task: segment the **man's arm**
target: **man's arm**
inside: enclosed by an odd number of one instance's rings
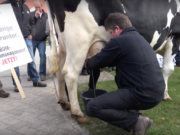
[[[109,66],[114,66],[116,65],[116,61],[117,61],[119,57],[120,59],[122,49],[121,48],[120,46],[115,39],[111,39],[106,45],[105,48],[102,49],[101,52],[92,57],[92,58],[85,63],[87,68],[89,69],[102,68]]]
[[[31,35],[29,35],[29,39],[33,40],[32,39],[34,34],[35,27],[35,23],[31,12],[29,19],[29,23],[31,27]],[[29,9],[27,6],[26,7]]]
[[[32,14],[31,15],[34,22],[35,25],[37,20],[37,19],[35,15],[35,11],[34,11],[30,13]]]
[[[34,28],[35,30],[34,25],[34,21],[31,15],[30,14],[29,23],[31,27],[31,35],[29,35],[29,39],[31,39],[32,41],[33,36],[31,36],[35,34],[33,34],[34,32]]]

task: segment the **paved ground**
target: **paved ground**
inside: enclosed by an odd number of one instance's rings
[[[20,68],[22,83],[22,87],[25,93],[26,97],[25,99],[21,99],[20,94],[13,91],[13,87],[11,78],[10,74],[10,70],[5,71],[0,73],[0,80],[2,81],[4,89],[11,94],[9,98],[0,98],[0,135],[86,135],[90,134],[86,130],[81,128],[74,119],[71,118],[70,111],[66,111],[62,110],[60,106],[57,103],[57,94],[56,90],[57,86],[56,85],[57,81],[55,76],[48,73],[46,82],[48,86],[44,88],[40,88],[32,87],[32,82],[27,82],[27,66],[23,64]],[[99,81],[111,80],[114,77],[107,73],[103,72],[102,71]],[[89,82],[88,81],[89,76],[80,76],[79,83]],[[37,52],[35,59],[36,63],[37,69],[39,69],[39,57]],[[47,57],[49,53],[49,47],[47,47]],[[47,61],[47,68],[49,67],[49,63]]]

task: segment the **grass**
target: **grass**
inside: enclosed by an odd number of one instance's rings
[[[46,40],[46,46],[49,46],[49,36]]]
[[[154,122],[151,128],[152,129],[149,129],[147,134],[150,135],[180,135],[180,89],[179,91],[180,85],[180,68],[176,67],[174,72],[173,73],[170,77],[168,82],[169,92],[170,97],[174,100],[170,101],[163,101],[158,105],[154,108],[149,110],[143,111],[140,112],[154,120]],[[133,133],[129,133],[117,127],[111,125],[107,123],[95,118],[91,118],[87,123],[83,124],[80,125],[85,128],[93,135],[130,135]],[[97,89],[104,89],[108,91],[109,92],[117,89],[117,87],[114,81],[112,80],[113,81],[98,82],[97,85]],[[85,112],[85,111],[82,99],[80,99],[80,94],[88,89],[88,84],[87,83],[78,85],[78,90],[80,105],[83,112]],[[115,75],[115,72],[109,72],[113,75]]]

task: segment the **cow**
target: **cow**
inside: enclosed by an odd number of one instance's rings
[[[111,38],[110,34],[105,30],[104,25],[105,20],[109,14],[115,12],[119,12],[124,14],[128,16],[131,21],[133,25],[137,30],[150,44],[153,48],[155,52],[161,54],[164,58],[163,66],[162,70],[164,78],[166,85],[164,96],[164,100],[172,100],[168,94],[168,85],[167,87],[168,78],[174,70],[173,59],[175,55],[178,50],[180,42],[180,13],[178,12],[180,8],[180,4],[179,0],[157,0],[159,1],[151,0],[152,1],[146,0],[45,0],[48,10],[48,15],[53,21],[57,35],[58,39],[59,47],[58,54],[56,48],[56,43],[51,29],[52,51],[50,59],[52,64],[51,72],[57,72],[57,76],[59,85],[59,101],[61,105],[65,109],[71,109],[72,115],[76,115],[78,118],[78,122],[83,123],[88,119],[83,113],[80,108],[77,96],[77,86],[78,78],[84,63],[85,59],[89,56],[88,52],[93,52],[89,50],[95,50],[97,54],[98,52]],[[65,91],[65,85],[66,83],[69,95],[70,103],[68,102]]]

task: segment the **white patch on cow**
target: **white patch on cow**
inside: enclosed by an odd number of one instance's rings
[[[171,1],[172,0],[169,0],[169,4]]]
[[[154,34],[152,40],[150,44],[152,47],[156,44],[158,39],[159,39],[160,35],[157,30],[154,32]]]
[[[165,28],[170,27],[171,21],[174,16],[172,13],[171,9],[170,9],[167,15],[167,23]]]
[[[126,12],[125,8],[123,4],[121,4],[122,8],[123,8],[123,12],[126,13]]]
[[[110,39],[110,35],[105,29],[103,26],[98,26],[98,25],[94,18],[92,14],[89,10],[89,5],[85,0],[81,0],[80,4],[78,6],[76,11],[74,12],[65,12],[66,16],[65,21],[65,31],[62,33],[65,44],[73,44],[70,46],[66,46],[67,48],[67,52],[71,50],[71,55],[77,55],[77,50],[79,53],[79,55],[83,55],[87,53],[88,50],[91,45],[98,41],[101,41],[107,43]],[[83,56],[77,56],[83,59],[84,58],[86,58]],[[79,65],[76,63],[74,63],[74,65]],[[69,39],[69,35],[71,38],[73,39]],[[80,53],[80,52],[84,52],[85,53]],[[80,65],[82,64],[80,61]]]
[[[175,0],[177,5],[177,12],[180,12],[180,1],[179,0]]]

